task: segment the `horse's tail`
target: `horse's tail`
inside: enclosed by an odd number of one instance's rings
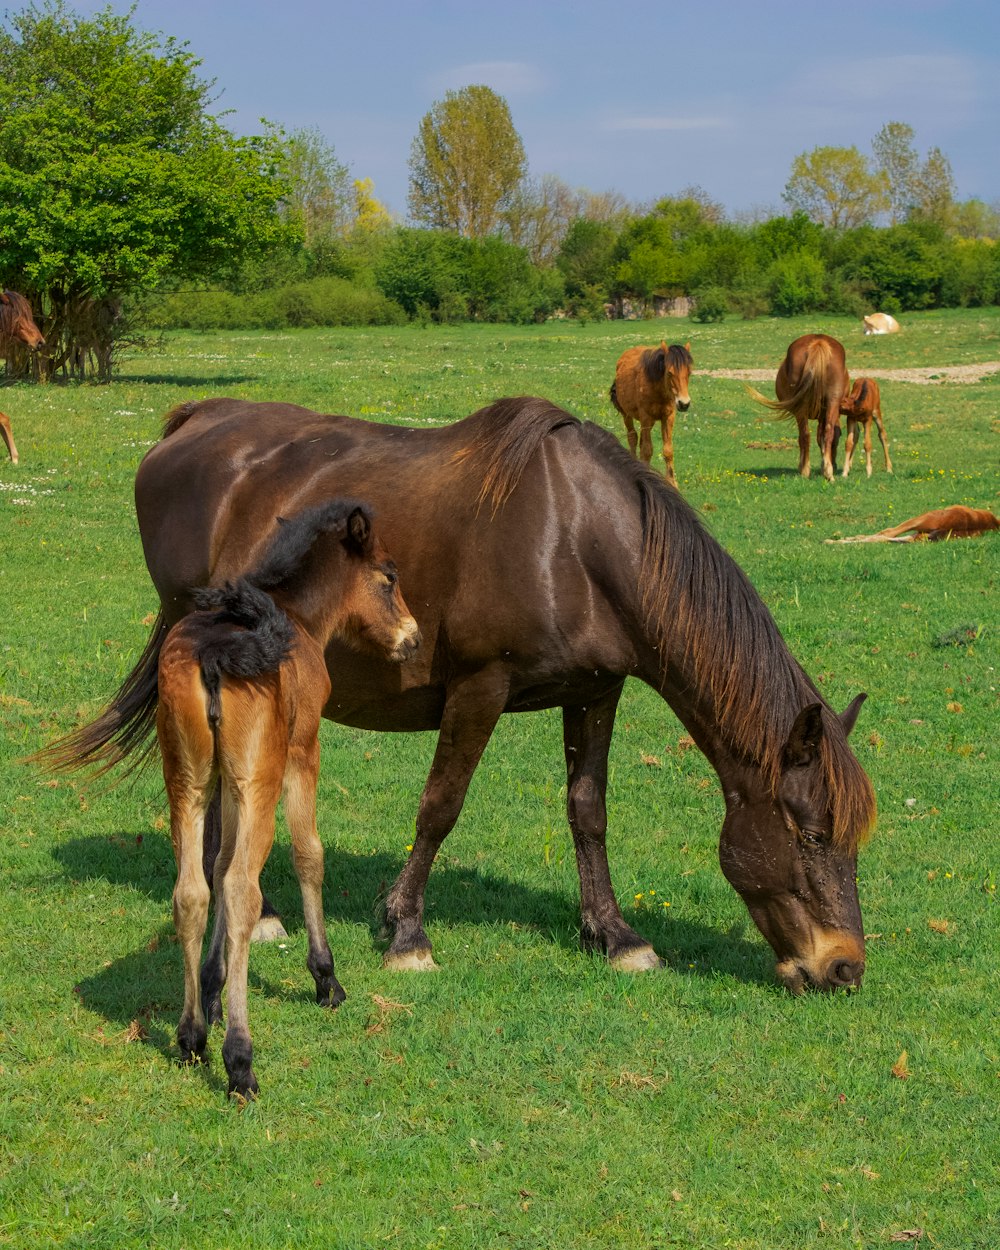
[[[784,400],[767,398],[750,386],[745,387],[752,398],[780,415],[789,417],[793,416],[808,421],[818,420],[825,412],[826,388],[826,376],[833,357],[832,347],[824,340],[820,339],[809,345],[796,387],[792,394]]]
[[[617,383],[616,381],[612,383],[609,392],[609,397],[612,404],[623,417],[626,415],[618,399],[617,392]]]
[[[150,636],[138,661],[112,700],[96,719],[57,740],[27,759],[50,772],[66,772],[89,766],[95,776],[101,775],[130,756],[134,756],[125,767],[128,773],[146,763],[155,742],[155,725],[158,694],[158,660],[169,628],[160,612],[155,620]]]
[[[223,675],[239,678],[254,678],[277,670],[290,654],[296,630],[291,620],[269,595],[243,577],[221,587],[201,588],[194,593],[196,607],[209,614],[205,621],[203,634],[194,647],[209,700],[208,718],[214,730],[218,728],[221,712],[221,682]]]

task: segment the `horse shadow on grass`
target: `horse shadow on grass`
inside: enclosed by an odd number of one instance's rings
[[[127,374],[115,372],[115,382],[143,384],[164,384],[179,388],[201,388],[212,387],[225,388],[236,385],[256,382],[260,381],[260,375],[241,374],[237,373],[210,375],[180,375],[161,373],[139,373]]]
[[[427,919],[436,925],[513,925],[535,931],[566,950],[579,950],[579,904],[576,892],[534,887],[479,869],[456,864],[443,857],[433,868],[427,892]],[[182,954],[168,923],[146,945],[74,983],[85,1005],[125,1030],[138,1020],[150,1040],[165,1056],[176,1057],[173,1035],[156,1026],[156,1019],[177,1019],[182,1005]],[[725,930],[697,920],[651,912],[630,917],[672,971],[698,976],[730,976],[741,982],[775,985],[769,952],[755,934],[748,918]],[[126,833],[75,838],[60,844],[52,854],[74,884],[94,880],[131,889],[165,904],[171,899],[176,871],[168,839]],[[381,920],[378,903],[403,866],[400,857],[386,853],[358,854],[327,847],[324,899],[327,922],[368,926],[374,946],[381,946]],[[299,891],[287,842],[275,843],[261,882],[291,936],[304,929]],[[268,996],[314,1003],[312,988],[297,990],[273,983],[255,973],[251,962],[251,984]]]

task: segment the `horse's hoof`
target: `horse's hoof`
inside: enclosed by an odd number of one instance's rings
[[[435,963],[430,950],[416,950],[408,952],[398,953],[387,952],[383,959],[383,966],[389,971],[418,972],[432,972],[439,971],[439,966]]]
[[[664,967],[664,961],[658,957],[651,946],[647,945],[642,947],[631,949],[609,960],[611,967],[618,971],[633,973],[651,971]]]
[[[278,915],[266,915],[259,919],[252,933],[251,942],[268,942],[287,938],[287,933]]]

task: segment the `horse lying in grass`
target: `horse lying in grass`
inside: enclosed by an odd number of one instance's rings
[[[163,439],[147,453],[136,479],[136,506],[145,557],[162,605],[145,650],[104,713],[47,751],[49,766],[72,768],[140,759],[157,709],[156,663],[168,629],[193,606],[191,587],[233,580],[253,567],[274,515],[346,493],[371,499],[419,622],[423,643],[414,661],[398,667],[333,642],[325,651],[332,687],[323,715],[342,724],[390,732],[439,730],[436,751],[419,805],[411,856],[385,898],[388,968],[421,970],[436,967],[423,921],[425,891],[435,855],[458,818],[473,774],[502,714],[561,707],[567,812],[580,877],[581,941],[623,971],[640,971],[661,965],[649,941],[628,925],[614,892],[606,851],[608,761],[616,712],[627,677],[647,682],[672,707],[718,774],[725,810],[719,849],[721,867],[776,955],[778,977],[792,991],[858,986],[864,973],[865,945],[856,878],[858,849],[875,819],[873,787],[847,741],[864,695],[838,716],[791,655],[761,597],[676,489],[629,454],[613,435],[537,397],[502,399],[461,421],[436,429],[408,428],[315,413],[295,405],[220,399],[184,404],[170,415]],[[323,578],[302,583],[317,605],[330,592]]]
[[[652,458],[652,426],[660,424],[666,480],[676,486],[673,449],[673,430],[676,410],[687,411],[690,405],[688,386],[693,363],[689,344],[667,346],[664,341],[659,348],[635,347],[624,351],[617,364],[615,380],[610,390],[610,400],[624,419],[630,451],[649,466]],[[637,421],[639,426],[638,436],[635,427]]]
[[[878,312],[863,317],[864,332],[866,336],[897,333],[900,329],[899,324],[892,315]]]
[[[857,438],[858,424],[863,426],[866,474],[869,478],[872,474],[871,453],[872,448],[871,427],[873,420],[877,427],[884,454],[886,472],[893,472],[880,404],[880,390],[877,382],[870,378],[860,378],[855,380],[850,394],[841,401],[840,413],[847,417],[847,432],[843,473],[845,479],[849,474]]]
[[[773,410],[794,417],[798,426],[799,474],[810,477],[809,452],[809,422],[817,422],[817,440],[821,453],[823,476],[832,481],[836,468],[836,450],[840,435],[840,405],[848,391],[849,381],[845,360],[845,350],[838,340],[823,334],[807,334],[791,343],[778,370],[775,383],[776,400],[769,400],[754,389],[748,388],[753,398]]]
[[[362,505],[339,501],[305,510],[283,523],[259,567],[230,583],[196,591],[195,610],[172,627],[159,654],[157,726],[178,874],[173,900],[174,920],[184,959],[184,1005],[177,1035],[184,1061],[202,1057],[209,1025],[222,1021],[221,993],[228,974],[228,1022],[222,1051],[231,1093],[247,1097],[258,1093],[247,1014],[247,976],[250,939],[261,910],[260,873],[273,844],[276,808],[282,791],[308,936],[308,966],[315,980],[317,1003],[334,1008],[344,999],[325,932],[322,896],[323,849],[316,830],[316,789],[319,765],[319,724],[331,688],[323,653],[333,637],[395,662],[409,658],[420,637],[401,595],[395,567],[373,534],[370,512]],[[200,982],[198,972],[209,904],[209,888],[203,870],[204,822],[218,780],[222,791],[221,845],[214,869],[216,925]]]

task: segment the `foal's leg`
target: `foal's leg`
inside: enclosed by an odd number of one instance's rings
[[[316,828],[316,793],[320,752],[317,723],[310,742],[293,746],[290,752],[285,778],[285,811],[292,842],[293,863],[300,885],[309,947],[307,965],[315,981],[317,1002],[322,1006],[337,1007],[347,997],[334,972],[334,963],[326,934],[322,894],[324,867],[324,851]]]
[[[871,433],[872,419],[870,413],[864,423],[864,446],[866,462],[866,476],[870,478],[872,474],[872,463],[871,459],[872,443]]]
[[[231,860],[225,873],[224,896],[226,953],[228,966],[227,1025],[223,1048],[223,1059],[229,1079],[229,1092],[246,1098],[258,1094],[259,1088],[252,1066],[252,1043],[248,1024],[247,993],[248,964],[251,936],[259,914],[262,896],[259,886],[259,875],[273,844],[276,807],[280,796],[284,762],[264,757],[263,751],[256,761],[249,784],[241,784],[238,800],[239,822]],[[226,855],[229,831],[224,829],[222,857]]]
[[[396,970],[434,970],[431,944],[422,926],[425,887],[436,852],[458,818],[470,780],[505,705],[510,685],[505,669],[489,668],[460,679],[448,688],[434,760],[420,802],[416,824],[416,835],[411,855],[385,900],[385,923],[394,936],[383,960],[386,967]]]
[[[198,717],[184,717],[183,705],[162,696],[158,712],[158,726],[165,785],[170,805],[171,837],[178,870],[173,896],[173,918],[184,959],[184,1004],[177,1032],[182,1058],[185,1062],[202,1057],[206,1045],[207,1031],[200,990],[198,970],[208,913],[209,889],[202,871],[202,845],[205,813],[214,784],[212,735]]]
[[[671,405],[660,422],[665,468],[665,478],[671,484],[676,486],[676,480],[674,466],[673,439],[673,433],[675,417],[675,409]]]
[[[217,786],[206,816],[203,862],[205,880],[211,884],[214,880],[214,867],[221,843],[222,816],[221,811],[221,789]],[[280,917],[265,894],[262,902],[261,915],[254,930],[253,942],[273,941],[288,937]]]
[[[893,473],[892,465],[889,453],[889,447],[881,413],[880,407],[876,407],[873,415],[876,423],[884,454],[886,472]]]
[[[624,971],[643,971],[662,966],[652,947],[624,921],[611,881],[606,848],[607,815],[606,811],[607,763],[616,710],[623,686],[618,686],[609,694],[583,708],[566,707],[563,711],[564,741],[568,780],[567,811],[576,851],[581,893],[581,941],[587,949],[603,948],[612,966]]]
[[[857,437],[857,420],[853,417],[847,417],[847,424],[845,454],[845,458],[842,475],[845,479],[849,476]]]
[[[223,785],[216,790],[215,800],[218,812],[217,834],[218,842],[212,864],[212,890],[214,894],[215,920],[212,937],[200,975],[202,999],[209,1026],[221,1023],[223,1019],[221,995],[227,978],[226,955],[226,919],[225,896],[226,878],[236,843],[239,820],[239,810],[229,786]],[[221,801],[218,795],[221,787]]]
[[[7,447],[12,463],[16,465],[19,461],[18,451],[13,436],[9,420],[6,414],[0,412],[0,434]]]

